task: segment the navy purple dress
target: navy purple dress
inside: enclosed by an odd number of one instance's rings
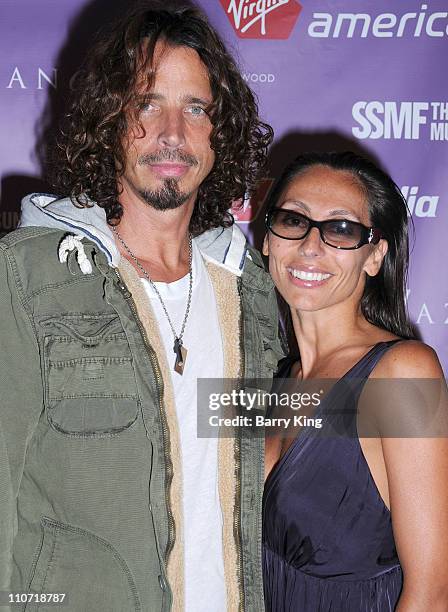
[[[318,435],[311,427],[303,428],[271,472],[266,482],[263,501],[263,563],[266,612],[387,612],[395,609],[402,587],[403,578],[392,531],[391,514],[381,498],[361,449],[356,428],[356,406],[363,385],[381,356],[398,340],[377,343],[345,376],[334,385],[314,415],[323,417],[323,429],[330,426],[341,435]],[[292,364],[291,360],[282,376],[287,377]]]

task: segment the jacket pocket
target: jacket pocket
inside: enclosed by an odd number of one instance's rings
[[[127,564],[114,547],[105,540],[86,530],[60,522],[44,516],[41,521],[42,536],[39,550],[33,567],[28,591],[39,594],[50,593],[65,594],[63,610],[67,612],[82,612],[87,611],[106,612],[141,612],[141,606],[135,583]],[[55,610],[55,604],[30,603],[25,606],[26,612],[43,612]]]
[[[63,434],[74,437],[107,437],[119,434],[133,425],[138,416],[139,402],[130,350],[125,334],[116,315],[102,315],[69,315],[47,319],[41,323],[44,333],[43,341],[44,347],[45,399],[47,418],[52,428]]]

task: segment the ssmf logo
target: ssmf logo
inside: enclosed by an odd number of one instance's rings
[[[374,100],[372,101],[358,101],[353,104],[352,111],[352,116],[355,123],[352,127],[352,134],[359,139],[379,139],[412,140],[427,139],[433,141],[448,141],[448,102],[440,101],[426,102],[416,101],[390,101]]]
[[[303,7],[295,0],[219,0],[231,24],[239,38],[248,39],[288,39]]]

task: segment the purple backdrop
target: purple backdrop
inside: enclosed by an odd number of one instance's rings
[[[448,48],[448,8],[446,0],[407,1],[367,0],[203,0],[199,2],[236,57],[247,80],[258,95],[262,116],[274,127],[276,138],[271,155],[270,168],[257,196],[237,215],[243,228],[257,244],[263,231],[260,207],[272,181],[286,161],[305,149],[354,149],[376,158],[391,174],[407,197],[415,228],[408,293],[410,312],[423,340],[435,347],[448,373],[448,269],[445,249],[448,220],[447,194],[448,86],[445,67]],[[2,174],[0,231],[10,230],[17,221],[18,202],[26,192],[47,188],[41,180],[39,144],[59,112],[66,82],[79,63],[92,35],[103,22],[129,5],[129,1],[41,0],[2,0],[0,72],[2,110],[0,121],[2,137],[0,148]]]

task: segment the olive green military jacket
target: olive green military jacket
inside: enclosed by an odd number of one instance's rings
[[[68,203],[33,195],[25,204],[23,227],[0,240],[0,590],[16,593],[66,593],[66,611],[125,612],[183,610],[182,492],[179,435],[168,367],[163,346],[149,300],[134,268],[107,244],[105,226],[98,230],[102,209],[72,209],[79,218],[67,220]],[[273,285],[257,253],[247,249],[239,229],[209,231],[198,239],[214,287],[222,335],[226,377],[270,378],[283,354],[278,337],[277,305]],[[262,612],[263,606],[261,563],[261,508],[264,468],[262,439],[238,436],[219,440],[218,479],[223,521],[223,552],[228,611]],[[59,609],[34,600],[16,609],[45,611]],[[233,269],[224,261],[229,255],[241,264]],[[216,252],[225,253],[221,262]]]

